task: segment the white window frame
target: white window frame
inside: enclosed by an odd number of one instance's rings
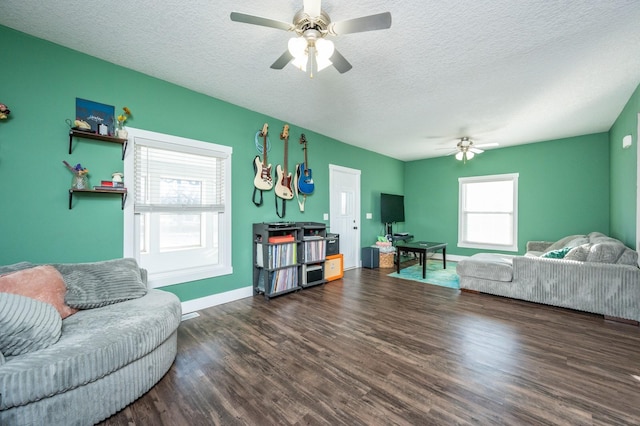
[[[124,160],[124,178],[128,192],[127,200],[124,209],[124,246],[123,251],[124,257],[131,257],[140,261],[139,215],[134,214],[134,206],[136,197],[134,182],[135,169],[134,158],[136,139],[144,139],[170,145],[177,150],[199,149],[208,151],[224,159],[224,212],[218,214],[219,218],[218,243],[219,257],[217,265],[201,265],[197,267],[184,268],[160,273],[148,270],[148,284],[150,288],[154,288],[231,274],[233,273],[231,254],[232,250],[231,173],[231,164],[232,148],[227,146],[128,127],[128,143]]]
[[[459,178],[458,228],[458,247],[467,248],[483,249],[505,251],[518,251],[518,183],[519,173],[493,175]],[[465,230],[467,225],[466,220],[467,211],[464,202],[465,198],[466,184],[486,182],[498,182],[500,181],[511,181],[513,184],[513,203],[511,212],[483,212],[494,214],[507,214],[511,215],[511,222],[512,239],[511,244],[497,244],[485,242],[468,241],[463,238],[466,234]]]

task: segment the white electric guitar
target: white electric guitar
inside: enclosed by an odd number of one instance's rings
[[[259,155],[254,158],[254,166],[255,174],[254,183],[255,187],[261,190],[271,190],[273,187],[273,180],[271,174],[272,166],[267,161],[267,146],[268,124],[265,123],[259,136],[263,137],[263,157],[261,160]]]
[[[277,179],[275,187],[275,192],[277,196],[283,199],[288,200],[293,198],[292,181],[292,174],[288,172],[288,148],[289,126],[285,124],[280,139],[284,139],[284,169],[278,164],[276,168],[277,174]]]

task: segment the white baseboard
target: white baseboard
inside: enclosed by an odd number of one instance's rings
[[[247,287],[241,288],[222,293],[182,302],[182,313],[184,314],[204,309],[210,307],[253,296],[253,289],[251,285]]]
[[[447,260],[458,262],[465,259],[469,258],[469,256],[447,254]],[[442,259],[442,253],[436,253],[433,255],[433,259]]]

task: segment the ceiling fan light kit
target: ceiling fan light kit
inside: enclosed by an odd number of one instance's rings
[[[282,69],[289,63],[313,77],[316,73],[332,65],[342,74],[350,70],[353,66],[337,51],[332,41],[325,39],[328,35],[332,36],[391,28],[391,14],[388,12],[332,23],[328,15],[321,8],[321,0],[304,0],[303,9],[296,13],[291,24],[276,20],[235,12],[230,13],[230,19],[235,22],[245,23],[296,32],[297,36],[290,39],[288,43],[288,49],[271,65],[272,69]]]
[[[479,146],[488,147],[493,146],[497,146],[497,143],[490,143],[479,145],[474,146],[473,141],[468,137],[461,137],[457,144],[456,149],[452,152],[447,155],[455,155],[456,160],[465,162],[474,158],[476,154],[480,154],[484,152],[483,150],[478,148]]]
[[[330,59],[333,55],[335,50],[334,43],[323,38],[318,38],[319,33],[314,30],[307,30],[309,34],[305,37],[294,37],[289,40],[288,45],[288,50],[293,58],[292,63],[295,67],[305,72],[309,71],[310,77],[313,78],[314,74],[324,69],[333,64]]]

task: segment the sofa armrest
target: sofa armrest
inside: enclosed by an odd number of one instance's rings
[[[544,241],[528,241],[526,245],[526,251],[545,252],[553,243],[554,242]]]

